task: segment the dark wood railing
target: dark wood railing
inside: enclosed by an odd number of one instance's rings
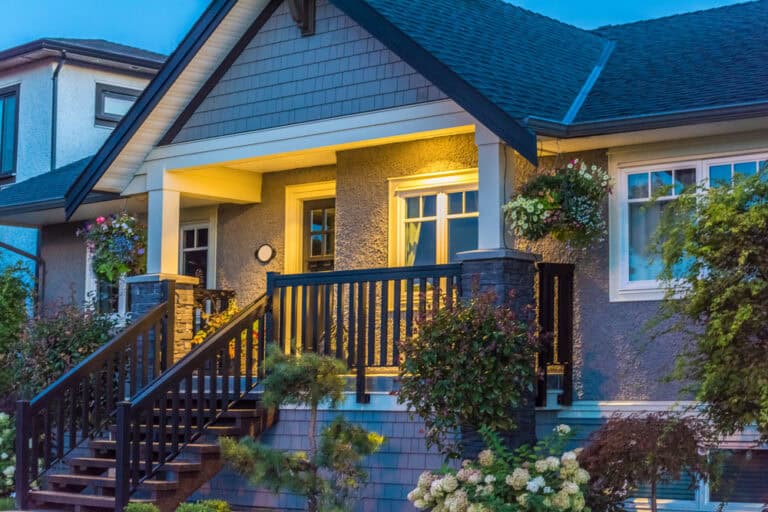
[[[334,356],[345,361],[356,376],[357,400],[362,403],[369,401],[366,391],[366,368],[393,368],[399,365],[399,341],[413,334],[419,316],[428,316],[446,304],[459,299],[461,292],[461,264],[441,265],[325,272],[285,275],[269,273],[267,277],[267,292],[272,298],[274,325],[274,338],[292,353],[307,351]]]
[[[557,401],[561,405],[571,405],[573,397],[573,344],[574,264],[538,263],[538,305],[537,309],[540,332],[543,342],[543,347],[537,362],[537,406],[546,406],[547,389],[557,389],[561,391]]]
[[[242,398],[255,387],[264,369],[266,326],[269,315],[269,299],[263,295],[239,314],[147,387],[136,397],[118,404],[116,446],[116,511],[121,511],[128,502],[130,494],[146,479],[151,477],[177,456],[186,445],[195,440],[236,401]],[[158,450],[153,453],[152,442],[158,442]]]
[[[16,491],[20,508],[26,508],[29,487],[45,471],[60,461],[83,440],[103,431],[116,410],[117,404],[132,397],[156,378],[172,364],[173,310],[165,301],[151,310],[46,388],[31,401],[22,400],[17,403],[16,422]]]

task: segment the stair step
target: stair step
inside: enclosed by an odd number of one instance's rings
[[[183,451],[191,453],[206,454],[218,453],[220,450],[218,444],[208,443],[192,443],[187,445],[183,449]],[[96,450],[107,450],[112,451],[116,450],[116,440],[102,440],[98,439],[89,441],[89,447]],[[158,442],[153,442],[152,447],[153,451],[158,452],[160,445]],[[166,451],[170,451],[171,445],[166,442],[165,447]],[[146,444],[142,444],[142,449],[146,449]]]
[[[242,435],[243,430],[240,426],[234,425],[214,425],[206,428],[205,433],[221,436],[237,436]],[[165,425],[165,432],[168,437],[173,433],[173,425]],[[178,430],[180,438],[185,436],[185,430],[181,424]],[[116,425],[111,425],[110,431],[114,437],[117,433],[117,429]],[[146,424],[140,426],[140,433],[144,434],[147,430]],[[153,432],[159,432],[159,426],[153,424]],[[193,434],[196,433],[196,429],[193,429]]]
[[[46,477],[48,484],[75,486],[91,486],[95,488],[112,488],[116,487],[116,479],[111,477],[84,475],[62,474],[54,474]],[[148,480],[144,480],[141,485],[148,490],[175,490],[178,486],[178,482],[174,481]]]
[[[244,409],[238,408],[236,409],[229,409],[222,414],[221,418],[260,418],[264,411],[260,409],[242,408]],[[197,408],[193,408],[191,416],[192,420],[196,422],[197,416]],[[166,418],[170,418],[172,414],[172,409],[169,407],[166,411]],[[154,413],[156,417],[160,417],[161,409],[154,409]],[[184,410],[180,409],[181,421],[183,423]]]
[[[84,507],[103,509],[115,509],[115,498],[110,496],[105,496],[87,495],[76,493],[42,490],[30,490],[29,496],[35,503],[42,504],[72,505]]]
[[[112,458],[82,457],[76,457],[66,460],[70,467],[109,469],[116,467],[116,460]],[[167,471],[176,472],[180,472],[199,471],[201,463],[181,461],[172,461],[164,464],[163,469]]]

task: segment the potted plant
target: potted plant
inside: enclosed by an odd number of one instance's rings
[[[77,235],[85,239],[92,254],[93,270],[98,279],[111,283],[116,283],[119,278],[129,275],[134,275],[144,273],[146,266],[146,230],[136,217],[124,212],[114,215],[97,217],[94,222],[86,222],[82,228],[77,230]]]
[[[520,193],[515,195],[503,208],[505,216],[515,234],[523,238],[533,241],[539,240],[551,234],[555,239],[578,246],[585,246],[604,237],[606,230],[606,224],[603,208],[604,202],[611,190],[611,182],[607,173],[599,166],[587,164],[577,159],[567,164],[567,166],[549,173],[538,175],[526,184]]]

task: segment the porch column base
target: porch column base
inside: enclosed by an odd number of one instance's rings
[[[175,308],[174,321],[174,342],[173,357],[174,363],[190,351],[193,336],[194,314],[194,286],[198,284],[199,279],[195,277],[169,274],[147,274],[138,276],[133,276],[126,279],[129,288],[130,306],[129,311],[133,317],[139,317],[157,305],[166,300],[165,293],[166,289],[174,289],[174,295],[171,299]],[[166,288],[166,281],[174,284],[172,287]]]
[[[536,271],[535,264],[541,257],[535,254],[501,248],[499,249],[483,249],[459,253],[457,256],[462,265],[462,298],[468,299],[477,293],[492,291],[495,295],[497,303],[510,305],[522,318],[528,318],[530,322],[536,321],[531,314],[535,306],[534,283]],[[527,397],[525,405],[509,410],[517,426],[515,430],[501,433],[501,438],[509,448],[516,448],[525,444],[533,445],[536,441],[535,408],[535,396],[533,392]],[[472,458],[485,447],[480,437],[473,428],[462,428],[462,440],[465,458]]]

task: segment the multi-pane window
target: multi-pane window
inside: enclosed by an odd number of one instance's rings
[[[403,199],[405,206],[403,237],[403,264],[408,265],[424,265],[444,263],[455,261],[457,253],[476,249],[478,237],[478,200],[477,191],[472,189],[462,190],[426,191],[404,194]]]
[[[18,87],[10,87],[12,88],[0,89],[0,177],[11,175],[15,173],[18,123],[18,101],[19,91]]]
[[[752,175],[765,166],[768,154],[738,156],[624,168],[620,170],[616,178],[618,185],[614,194],[617,205],[618,222],[614,223],[611,236],[617,238],[611,251],[616,251],[615,265],[612,269],[612,300],[655,300],[663,297],[664,291],[658,280],[662,264],[652,245],[663,211],[679,195],[698,186],[704,188],[731,184],[738,175]]]
[[[335,240],[335,199],[330,199],[305,202],[305,213],[307,221],[305,230],[306,242],[306,254],[304,270],[309,272],[326,271],[334,270]]]
[[[96,89],[96,123],[104,125],[113,126],[122,119],[124,115],[128,112],[139,96],[140,91],[116,86],[101,84],[97,84]]]
[[[183,227],[181,234],[182,242],[181,255],[181,270],[183,275],[197,277],[201,286],[205,287],[207,283],[208,271],[209,237],[209,230],[208,225],[200,225]]]

